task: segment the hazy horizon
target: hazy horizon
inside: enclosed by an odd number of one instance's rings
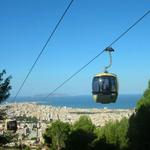
[[[108,1],[110,0],[79,1],[75,0],[72,5],[49,44],[47,46],[43,54],[33,70],[24,86],[18,96],[25,95],[38,95],[38,93],[49,93],[76,71],[94,57],[110,43],[130,26],[146,12],[150,9],[150,5],[149,1],[138,0],[140,1],[133,0],[119,1],[121,0]],[[11,93],[13,97],[19,88],[27,73],[51,32],[70,1],[66,0],[61,1],[59,0],[51,1],[47,0],[43,1],[31,0],[22,1],[15,0],[11,1],[2,1],[0,7],[0,18],[1,26],[0,31],[1,35],[0,37],[1,61],[0,66],[1,70],[6,68],[7,75],[12,75],[11,83],[12,87]],[[142,93],[147,87],[148,80],[150,79],[150,73],[148,70],[150,63],[149,59],[150,53],[149,37],[150,33],[150,16],[148,15],[127,34],[114,45],[113,62],[110,72],[117,74],[119,82],[119,93]],[[103,72],[105,67],[108,63],[108,54],[104,53],[63,87],[56,92],[61,93],[65,93],[69,95],[90,95],[93,76],[99,72]]]

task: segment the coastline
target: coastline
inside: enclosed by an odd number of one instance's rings
[[[135,108],[138,100],[140,99],[141,95],[139,94],[120,94],[118,97],[117,101],[114,103],[107,104],[103,104],[95,103],[91,96],[92,95],[84,95],[70,96],[58,97],[60,96],[50,97],[46,99],[45,99],[42,97],[35,96],[31,97],[20,97],[15,101],[11,98],[6,101],[5,103],[36,103],[42,105],[46,105],[50,106],[50,105],[58,107],[63,107],[63,106],[75,108],[94,108],[103,109],[104,107],[110,109],[119,109],[117,108],[126,109],[130,109]]]
[[[81,117],[79,116],[85,115],[89,117],[96,126],[104,126],[107,122],[112,121],[116,121],[116,120],[120,121],[123,117],[128,118],[136,111],[133,109],[109,109],[105,108],[101,109],[97,108],[73,108],[64,106],[62,107],[56,107],[49,105],[43,105],[35,103],[13,103],[9,104],[1,105],[1,108],[5,108],[8,110],[6,111],[9,117],[12,118],[19,116],[23,116],[24,115],[28,117],[36,117],[40,122],[47,121],[54,121],[59,119],[64,122],[67,122],[71,124],[78,120]]]

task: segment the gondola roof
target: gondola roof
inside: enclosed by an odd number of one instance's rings
[[[103,72],[105,73],[99,73],[95,75],[95,77],[108,76],[118,77],[116,76],[118,75],[111,73],[107,73]]]

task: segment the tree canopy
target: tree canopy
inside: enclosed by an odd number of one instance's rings
[[[60,144],[59,149],[60,150],[100,150],[98,149],[105,150],[109,149],[114,150],[149,150],[150,148],[150,82],[149,80],[148,87],[145,91],[141,99],[138,101],[136,109],[129,119],[124,118],[120,121],[113,122],[109,122],[103,127],[98,127],[96,128],[93,124],[90,118],[86,116],[81,116],[78,121],[77,121],[72,125],[61,123],[60,121],[53,123],[52,124],[46,131],[45,136],[46,134],[45,139],[51,148],[56,149],[58,149],[58,143]]]
[[[11,88],[10,82],[11,76],[9,76],[4,79],[4,74],[5,76],[6,72],[4,69],[0,74],[0,103],[5,100],[10,96],[10,91],[12,87]]]
[[[50,145],[52,149],[57,150],[61,150],[66,147],[66,141],[68,141],[69,134],[70,130],[70,125],[68,123],[64,123],[59,120],[58,120],[54,122],[46,129],[46,130],[45,134],[43,136],[45,140],[45,144],[46,142],[49,147]]]
[[[96,137],[95,133],[94,135],[95,126],[92,122],[90,118],[86,116],[81,116],[78,121],[75,122],[72,128],[71,133],[69,139],[70,141],[69,146],[70,144],[69,150],[78,150],[76,149],[81,150],[86,149],[86,150],[90,149],[92,142]]]
[[[135,150],[146,150],[150,149],[150,82],[149,80],[148,87],[145,91],[142,97],[137,104],[136,111],[136,113],[135,113],[130,117],[129,122],[129,131],[128,129],[129,143],[130,149]]]
[[[148,83],[148,87],[145,91],[141,99],[138,101],[137,105],[136,109],[137,108],[138,111],[141,107],[150,107],[150,80]]]

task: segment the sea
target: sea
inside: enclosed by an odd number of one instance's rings
[[[135,108],[138,101],[141,97],[143,95],[137,94],[127,94],[125,95],[119,95],[117,100],[116,103],[105,104],[97,103],[93,100],[91,95],[72,96],[58,96],[50,97],[46,99],[43,99],[43,97],[36,96],[34,97],[19,97],[15,100],[17,101],[13,101],[13,98],[10,98],[2,104],[11,103],[35,103],[43,105],[51,105],[57,107],[63,107],[80,108],[100,108],[117,109],[131,109]]]

